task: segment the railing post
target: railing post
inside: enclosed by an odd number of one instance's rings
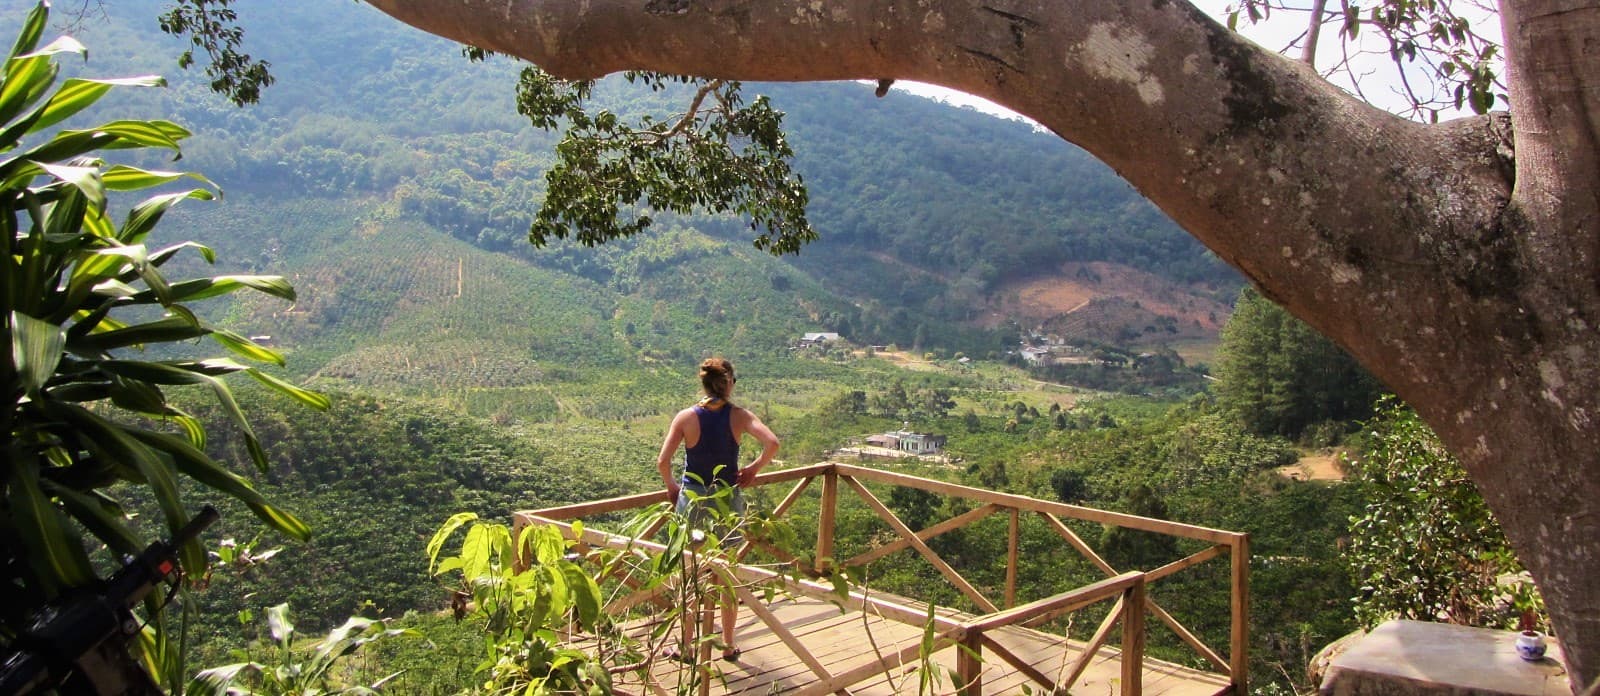
[[[830,569],[834,550],[834,532],[838,485],[838,475],[835,470],[830,468],[824,475],[818,526],[818,536],[814,570],[825,575]]]
[[[1004,603],[1004,607],[1009,609],[1015,605],[1019,558],[1019,523],[1020,509],[1009,507],[1008,554]]]
[[[982,696],[982,631],[973,631],[968,633],[956,647],[957,653],[957,678],[959,679],[958,692],[961,696]]]
[[[1230,675],[1235,696],[1245,696],[1248,692],[1249,667],[1248,663],[1249,627],[1249,534],[1242,533],[1237,535],[1230,545],[1231,577],[1231,623],[1229,660],[1230,664]]]
[[[1140,696],[1142,689],[1142,667],[1145,640],[1144,619],[1146,611],[1146,585],[1142,575],[1124,593],[1122,624],[1121,696]]]

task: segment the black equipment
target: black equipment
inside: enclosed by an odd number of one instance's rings
[[[216,521],[220,514],[208,504],[169,541],[153,543],[138,556],[128,558],[123,566],[97,587],[85,588],[66,594],[35,612],[0,666],[0,696],[32,694],[54,689],[65,696],[143,696],[163,693],[148,673],[127,653],[127,644],[142,628],[130,610],[144,599],[157,585],[178,574],[178,549]]]

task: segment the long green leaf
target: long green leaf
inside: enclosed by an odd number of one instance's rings
[[[163,248],[148,255],[151,263],[157,265],[163,264],[181,250],[188,248],[195,248],[208,263],[215,263],[216,257],[214,250],[207,246],[193,241],[189,241]]]
[[[142,549],[143,542],[125,524],[126,517],[119,507],[102,495],[90,495],[57,484],[48,479],[42,479],[42,488],[52,497],[60,501],[65,509],[81,524],[119,556],[137,555]]]
[[[5,67],[5,81],[0,87],[0,123],[10,123],[32,104],[39,100],[54,82],[60,69],[45,56],[19,57],[9,60]],[[10,149],[15,143],[0,143],[0,148]]]
[[[187,177],[211,184],[209,180],[199,174],[144,169],[123,165],[114,165],[104,173],[103,177],[107,189],[121,191],[131,191],[163,185]]]
[[[102,280],[119,276],[128,269],[146,263],[149,251],[142,245],[117,245],[95,248],[73,268],[71,283],[98,283]]]
[[[259,362],[268,362],[279,366],[283,366],[287,363],[281,354],[258,344],[242,336],[223,330],[213,330],[210,337],[231,352],[242,357]]]
[[[165,86],[165,80],[157,75],[111,79],[97,79],[75,78],[66,80],[45,105],[40,118],[30,127],[29,132],[38,131],[53,125],[81,111],[94,103],[113,86],[129,86],[146,87]]]
[[[9,461],[10,476],[7,487],[8,521],[27,551],[26,559],[48,588],[55,592],[72,587],[82,587],[94,581],[94,575],[87,556],[75,535],[69,533],[61,513],[42,491],[39,478],[38,460]]]
[[[8,61],[29,52],[33,51],[41,37],[48,20],[48,4],[44,2],[39,2],[29,12],[15,42],[8,55]]]
[[[96,352],[105,352],[119,348],[150,343],[165,343],[187,340],[203,336],[210,331],[202,327],[198,327],[181,317],[167,317],[156,321],[103,332],[93,333],[83,339],[81,346],[76,343],[69,345],[70,349],[81,354],[86,350]]]
[[[118,377],[112,379],[109,394],[114,405],[130,412],[156,416],[167,416],[170,409],[163,394],[157,386],[145,380]]]
[[[184,439],[168,434],[145,430],[135,430],[130,433],[149,446],[168,454],[179,471],[203,485],[234,498],[245,504],[260,519],[275,529],[301,541],[310,540],[311,529],[295,516],[273,505],[244,478],[226,469]]]
[[[143,361],[106,360],[99,363],[100,369],[108,373],[132,379],[157,384],[178,385],[208,384],[215,378],[170,363]]]
[[[278,392],[319,411],[325,411],[333,404],[325,395],[291,384],[255,368],[245,371],[253,378]]]
[[[171,296],[173,302],[191,302],[223,295],[247,288],[292,301],[297,298],[294,289],[282,276],[226,275],[207,278],[192,279],[171,284]],[[132,298],[133,301],[147,300],[151,294],[147,291]]]
[[[190,131],[176,124],[166,121],[121,120],[103,124],[95,128],[78,130],[62,131],[61,135],[73,135],[87,133],[113,136],[112,140],[100,146],[105,149],[118,149],[148,147],[158,147],[172,150],[176,152],[180,150],[179,141],[191,135]]]
[[[12,356],[18,377],[27,393],[35,397],[54,374],[63,355],[66,338],[60,327],[19,312],[11,312]]]
[[[81,443],[96,457],[131,465],[139,473],[150,490],[167,523],[167,532],[175,533],[187,523],[188,517],[181,502],[173,472],[152,449],[133,437],[123,427],[81,407],[63,404],[45,403],[46,413],[69,423],[82,434]],[[204,571],[206,560],[196,545],[191,551],[187,544],[182,553],[182,560],[186,571],[197,576]]]
[[[101,148],[117,139],[116,134],[92,131],[64,131],[58,133],[51,139],[21,154],[18,159],[9,162],[7,166],[0,167],[0,176],[5,176],[5,187],[10,188],[20,185],[38,172],[29,173],[28,167],[36,167],[29,162],[58,162],[77,157]]]
[[[601,590],[590,575],[574,564],[564,561],[560,563],[561,571],[572,594],[575,609],[581,626],[585,628],[592,628],[600,618],[602,607],[602,597]]]
[[[22,55],[16,56],[15,60],[23,60],[43,57],[47,58],[66,53],[81,55],[86,55],[87,49],[82,43],[69,36],[61,36],[54,40],[46,46]]]
[[[117,236],[124,244],[134,244],[140,242],[156,225],[168,209],[183,199],[214,200],[215,196],[210,191],[203,189],[193,189],[186,191],[178,192],[151,197],[137,205],[132,209]]]

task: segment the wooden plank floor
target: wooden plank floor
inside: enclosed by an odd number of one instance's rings
[[[834,605],[816,599],[794,598],[777,601],[769,608],[831,674],[838,675],[920,642],[923,629],[852,611],[844,612]],[[790,693],[818,681],[815,675],[752,611],[740,609],[734,637],[743,654],[737,662],[713,659],[718,675],[710,693],[749,696]],[[1065,645],[1055,636],[1019,627],[1007,627],[988,634],[1046,675],[1059,678],[1066,665],[1082,651],[1083,644],[1077,640]],[[1152,696],[1212,696],[1230,686],[1226,677],[1148,659],[1144,663],[1143,692]],[[1120,690],[1120,650],[1103,647],[1071,690],[1077,696],[1116,695]],[[918,663],[912,662],[849,687],[852,693],[864,695],[918,694]],[[993,695],[1021,693],[1025,684],[1039,694],[1040,688],[1002,659],[985,650],[983,693]],[[677,693],[677,685],[688,680],[687,666],[668,660],[657,660],[652,673],[666,694]],[[950,647],[936,653],[932,659],[942,667],[934,693],[949,694],[956,690],[948,671],[956,666],[956,648]],[[621,675],[618,690],[630,693],[656,693],[640,684],[639,675]]]

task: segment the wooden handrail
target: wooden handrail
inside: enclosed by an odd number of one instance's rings
[[[958,572],[946,562],[911,530],[873,494],[854,478],[846,476],[844,480],[876,514],[894,529],[900,537],[909,540],[922,556],[961,592],[986,612],[998,611],[998,607],[991,602]]]
[[[1230,543],[1239,534],[1227,531],[1048,501],[1012,494],[1002,493],[903,474],[844,464],[833,464],[839,474],[882,483],[898,485],[1030,511],[1047,512],[1072,518],[1217,543]]]
[[[925,542],[933,538],[999,511],[1001,507],[994,504],[987,504],[916,532],[915,537]],[[898,551],[911,547],[912,543],[909,538],[902,538],[875,548],[850,559],[843,564],[847,566],[862,566]]]
[[[1119,605],[1099,628],[1084,653],[1071,667],[1071,676],[1059,686],[1040,681],[1047,688],[1070,688],[1116,623],[1123,623],[1124,655],[1142,655],[1144,614],[1151,613],[1203,658],[1228,673],[1235,695],[1247,690],[1249,536],[1245,534],[1065,504],[840,463],[823,463],[760,473],[754,486],[798,480],[773,515],[780,518],[818,476],[823,478],[815,560],[817,567],[806,570],[825,572],[833,554],[839,478],[895,531],[897,539],[834,565],[862,565],[907,548],[913,548],[986,613],[963,624],[934,612],[933,619],[941,647],[959,642],[979,651],[994,640],[982,634],[1005,625],[1038,626],[1060,615],[1120,594]],[[1229,652],[1226,658],[1211,649],[1148,596],[1146,586],[1227,553],[1231,559]],[[1054,532],[1109,577],[1089,585],[1021,605],[1015,605],[1021,512],[1035,512]],[[1000,610],[926,545],[927,540],[1003,510],[1008,512],[1004,610]],[[1204,541],[1211,545],[1198,552],[1145,572],[1119,573],[1056,516]],[[833,587],[738,563],[759,544],[749,539],[732,560],[712,559],[743,582],[779,581],[795,594],[831,601],[911,625],[923,625],[930,615],[925,611],[854,591],[842,597]],[[979,507],[915,532],[905,525],[863,482],[906,487],[983,503]],[[667,501],[665,490],[513,513],[516,530],[533,523],[562,527],[572,539],[570,520],[644,507]],[[662,545],[585,528],[574,541],[613,548],[632,548],[652,553],[666,551]],[[876,673],[859,669],[833,676],[812,687],[834,691]],[[1137,695],[1140,685],[1125,663],[1123,693]],[[903,654],[881,658],[885,670],[910,658]],[[619,605],[635,604],[650,593],[644,592],[620,599]],[[980,693],[981,685],[975,680],[968,693]]]
[[[1131,586],[1144,583],[1145,574],[1137,571],[1131,571],[1123,574],[1006,610],[980,616],[964,624],[968,631],[982,632],[1005,626],[1023,623],[1042,616],[1065,613],[1119,595]]]

